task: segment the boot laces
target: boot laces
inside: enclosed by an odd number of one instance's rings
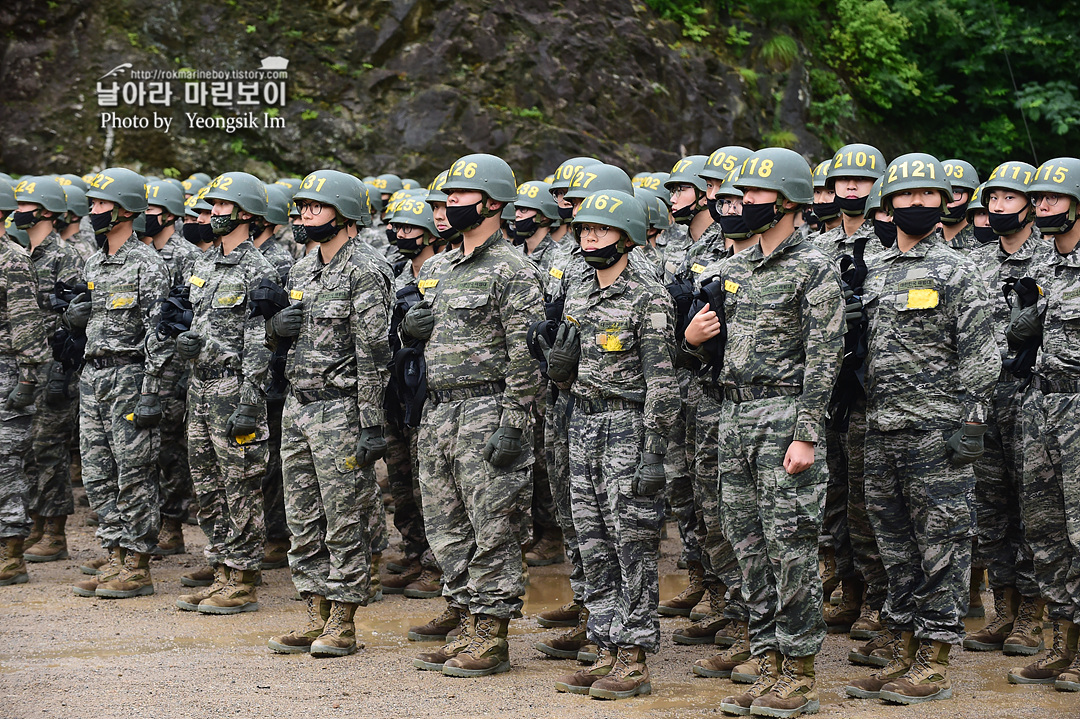
[[[1034,602],[1025,596],[1022,601],[1018,611],[1018,615],[1014,625],[1013,633],[1017,634],[1030,634],[1034,633],[1035,626],[1035,619]]]
[[[763,696],[774,684],[776,679],[769,670],[769,656],[764,654],[755,658],[758,665],[759,673],[758,677],[747,692],[753,696]]]
[[[917,682],[919,675],[928,676],[934,672],[930,664],[930,657],[932,650],[932,645],[927,642],[922,642],[916,654],[912,664],[906,675],[913,683]]]
[[[859,620],[869,622],[875,621],[875,616],[874,618],[875,611],[869,604],[864,602],[860,610]]]
[[[1007,601],[1004,591],[994,592],[994,610],[995,616],[994,620],[986,625],[983,630],[984,632],[995,633],[1001,630],[1005,625],[1009,623]],[[1015,628],[1015,617],[1012,621]]]
[[[1066,656],[1065,633],[1061,628],[1059,622],[1055,621],[1053,624],[1053,640],[1051,648],[1047,655],[1041,658],[1037,663],[1042,666],[1047,666],[1058,661],[1062,657]]]
[[[336,602],[332,604],[330,616],[324,628],[324,633],[340,633],[346,612],[344,605]]]
[[[630,670],[630,666],[636,659],[636,652],[631,648],[618,647],[616,655],[616,660],[608,675],[609,679],[621,680],[626,678]],[[598,651],[598,660],[600,659],[599,650]]]
[[[795,674],[795,664],[785,657],[781,666],[781,670],[779,678],[770,690],[771,692],[782,695],[789,691],[798,680]]]

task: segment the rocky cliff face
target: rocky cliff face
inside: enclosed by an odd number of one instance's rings
[[[567,155],[593,155],[630,170],[667,170],[682,153],[707,153],[724,144],[761,145],[763,134],[780,126],[792,133],[794,149],[816,156],[822,147],[803,127],[810,94],[800,61],[783,72],[738,73],[719,46],[684,42],[676,25],[659,19],[647,6],[626,0],[574,0],[561,4],[530,0],[490,3],[477,0],[289,0],[205,2],[166,0],[156,3],[8,0],[0,10],[0,167],[11,173],[84,171],[107,164],[126,164],[157,174],[166,167],[182,173],[243,168],[267,177],[331,166],[364,175],[391,171],[426,182],[462,153],[491,152],[508,159],[521,180],[549,173]],[[288,58],[287,102],[266,121],[263,106],[252,107],[258,119],[284,127],[226,130],[189,128],[186,112],[227,118],[250,108],[202,108],[183,103],[183,82],[175,80],[172,106],[100,108],[96,89],[100,77],[125,62],[134,70],[253,70],[268,55]],[[119,117],[169,118],[171,128],[102,129],[101,112],[114,110]],[[103,82],[131,77],[122,72]]]

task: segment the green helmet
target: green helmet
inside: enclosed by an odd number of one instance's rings
[[[583,167],[591,165],[601,164],[600,160],[590,157],[573,157],[562,162],[559,166],[554,174],[554,178],[551,183],[552,192],[559,190],[564,191],[568,189],[576,173]]]
[[[419,182],[413,179],[407,178],[403,178],[401,181],[403,189],[409,190],[420,189],[424,189]]]
[[[724,180],[716,196],[729,196],[742,198],[744,194],[742,190],[735,186],[735,182],[739,176],[741,167],[730,172]]]
[[[381,195],[381,191],[375,185],[370,182],[363,182],[368,195],[368,204],[369,214],[377,214],[382,213],[384,205]]]
[[[504,202],[514,202],[517,197],[517,184],[511,167],[499,157],[488,154],[472,154],[460,158],[454,162],[448,172],[448,177],[442,189],[448,194],[452,191],[480,191],[493,200]]]
[[[301,178],[291,177],[282,177],[275,180],[274,184],[284,189],[290,198],[298,190],[302,180]]]
[[[826,189],[826,181],[828,174],[828,170],[832,163],[832,158],[823,161],[814,167],[813,172],[813,190],[822,190]]]
[[[813,172],[804,158],[799,154],[789,149],[777,147],[771,147],[756,151],[744,163],[740,175],[732,184],[739,189],[758,188],[776,191],[787,200],[794,203],[808,205],[813,203]]]
[[[291,201],[291,193],[287,187],[277,184],[266,184],[265,187],[268,198],[268,208],[264,216],[265,221],[271,225],[283,226],[288,224],[288,208]]]
[[[14,220],[14,215],[8,215],[4,221],[4,227],[6,235],[12,239],[16,243],[25,249],[29,249],[30,241],[29,236],[26,230],[16,227]]]
[[[997,166],[984,184],[987,191],[994,189],[1010,189],[1028,195],[1030,184],[1035,180],[1036,168],[1028,163],[1016,161],[1008,161]]]
[[[981,184],[975,188],[966,209],[966,218],[971,223],[974,212],[979,211],[988,212],[988,208],[983,203],[982,197],[984,193],[985,185]]]
[[[944,213],[948,204],[952,202],[952,188],[942,165],[937,159],[926,153],[909,153],[896,158],[887,167],[882,187],[882,209],[889,211],[893,208],[889,198],[898,192],[915,189],[938,189],[942,196],[941,210]]]
[[[193,195],[206,186],[207,185],[201,183],[193,179],[189,178],[181,182],[184,194],[189,196]]]
[[[881,195],[881,190],[883,183],[884,177],[879,177],[875,182],[867,198],[864,212],[864,216],[869,219],[872,219],[872,215],[875,211],[882,210]]]
[[[64,189],[67,200],[67,210],[74,216],[80,218],[89,215],[89,204],[86,198],[85,191],[73,183]]]
[[[212,205],[205,200],[205,196],[209,189],[209,185],[203,187],[185,201],[185,216],[196,218],[202,212],[209,212],[213,209]]]
[[[204,186],[210,184],[212,179],[207,173],[201,172],[195,172],[190,175],[188,179],[193,181],[197,184],[200,184]]]
[[[706,182],[700,174],[705,167],[710,157],[703,155],[689,155],[676,162],[664,184],[665,188],[670,190],[673,185],[684,184],[689,184],[695,187],[700,193],[704,194],[706,190]]]
[[[173,186],[182,193],[183,193],[185,189],[182,182],[178,179],[170,177],[166,177],[161,180],[163,182],[169,184]]]
[[[877,148],[867,144],[856,143],[843,146],[834,155],[825,171],[824,189],[834,190],[836,179],[842,177],[852,177],[876,180],[884,174],[887,164],[883,155]],[[815,172],[815,189],[820,189]]]
[[[669,229],[672,225],[668,208],[659,195],[651,191],[639,187],[635,191],[635,197],[647,210],[647,227],[663,231]]]
[[[343,173],[354,185],[355,189],[354,191],[360,211],[359,217],[349,219],[355,219],[359,227],[371,227],[373,224],[371,205],[371,195],[367,185],[355,176]]]
[[[427,194],[421,190],[400,190],[392,195],[386,202],[384,217],[385,222],[390,223],[395,215],[399,207],[405,200],[413,197],[419,194]]]
[[[445,203],[448,199],[446,194],[442,190],[449,173],[449,169],[439,174],[431,183],[428,187],[428,194],[426,200],[428,204],[439,202]]]
[[[75,185],[85,192],[88,187],[88,183],[79,176],[71,173],[66,173],[57,177],[57,179],[65,188],[69,185]],[[61,180],[67,180],[65,182]]]
[[[209,189],[205,196],[206,201],[215,200],[232,202],[237,208],[256,216],[263,217],[268,209],[268,197],[264,184],[257,178],[249,173],[241,172],[227,172],[214,179],[209,185]]]
[[[654,183],[649,183],[650,188],[655,183],[655,190],[663,202],[671,208],[671,194],[666,188],[666,183],[671,173],[663,172],[655,172],[651,174],[655,181]]]
[[[511,202],[505,204],[502,209],[500,216],[500,219],[505,222],[514,222],[516,218],[516,208],[515,203]]]
[[[390,173],[386,173],[378,176],[374,179],[367,183],[370,184],[379,190],[381,194],[391,195],[404,188],[400,176]]]
[[[601,163],[584,167],[575,174],[564,196],[565,200],[582,199],[593,193],[603,190],[615,190],[633,195],[633,186],[629,176],[621,169],[615,166]]]
[[[0,181],[2,181],[14,185],[14,178],[10,175],[6,173],[0,172]]]
[[[155,181],[147,184],[147,197],[148,205],[161,206],[169,213],[178,217],[184,216],[185,203],[182,191],[170,183],[162,181]]]
[[[416,194],[403,198],[396,205],[393,220],[394,225],[405,225],[419,227],[438,240],[439,234],[435,224],[431,206],[426,200],[426,192],[421,190]]]
[[[364,226],[370,225],[370,212],[368,208],[368,191],[366,185],[352,175],[332,169],[325,169],[313,172],[306,176],[292,199],[296,202],[307,200],[335,207],[339,214]]]
[[[518,194],[514,204],[519,209],[532,209],[537,211],[541,217],[551,220],[559,220],[558,207],[550,191],[551,185],[542,181],[530,181],[522,183],[517,189]]]
[[[13,184],[8,181],[0,180],[0,212],[12,212],[17,210],[17,203]]]
[[[954,190],[954,191],[965,190],[972,192],[981,184],[976,170],[973,165],[963,160],[957,159],[950,159],[942,163],[947,177]]]
[[[726,146],[718,149],[708,156],[705,166],[699,173],[701,177],[709,179],[726,180],[731,173],[740,169],[744,161],[753,154],[753,151],[741,146]]]
[[[14,191],[17,202],[37,204],[46,210],[60,215],[67,211],[67,200],[64,187],[50,177],[23,177],[16,186]]]
[[[1039,166],[1031,183],[1028,188],[1028,193],[1053,193],[1067,195],[1080,202],[1080,159],[1069,157],[1060,157],[1048,161]]]
[[[112,167],[95,174],[86,193],[87,199],[97,199],[112,202],[129,212],[138,213],[145,212],[147,206],[145,180],[143,176],[129,169],[121,167]]]
[[[666,173],[654,173],[646,172],[637,174],[632,181],[635,189],[643,189],[658,194],[663,194],[663,186],[662,179],[666,180]]]
[[[601,190],[586,196],[572,222],[575,227],[585,223],[605,225],[619,229],[626,235],[632,245],[645,245],[647,241],[647,219],[646,208],[630,193],[617,190]]]
[[[651,177],[651,173],[642,171],[634,174],[631,178],[632,183],[635,189],[639,188],[643,179],[647,177]]]

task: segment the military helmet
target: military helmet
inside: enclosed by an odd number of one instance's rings
[[[643,179],[647,177],[651,177],[651,173],[642,171],[640,171],[631,176],[632,185],[634,186],[635,190],[640,187]]]
[[[185,189],[182,182],[178,179],[171,177],[165,177],[159,181],[169,184],[173,186],[182,193],[183,193]]]
[[[876,180],[884,174],[887,164],[883,154],[876,148],[868,144],[854,143],[842,147],[835,153],[826,170],[824,188],[828,190],[834,190],[836,179],[842,177],[852,177]],[[815,179],[815,188],[819,187]]]
[[[621,230],[633,245],[645,245],[647,241],[647,219],[646,208],[630,193],[618,190],[601,190],[586,196],[572,221],[575,227],[587,223],[610,226]]]
[[[590,165],[602,164],[601,161],[595,158],[585,156],[569,158],[561,163],[554,174],[554,178],[550,184],[552,192],[559,190],[564,191],[568,189],[576,173],[583,167]]]
[[[635,197],[646,209],[648,227],[663,231],[669,229],[672,225],[668,206],[663,201],[659,195],[651,191],[639,187],[635,191]]]
[[[323,169],[311,173],[304,178],[299,189],[293,196],[293,201],[297,203],[302,200],[317,202],[335,207],[339,214],[364,226],[371,226],[371,216],[369,208],[370,195],[366,185],[352,175],[332,169]]]
[[[882,209],[891,210],[893,205],[888,199],[898,192],[917,189],[938,189],[943,199],[941,208],[944,213],[948,204],[953,202],[951,185],[940,161],[926,153],[909,153],[896,158],[888,165],[882,186]]]
[[[1007,161],[997,166],[984,184],[987,193],[992,189],[1007,189],[1016,191],[1026,195],[1029,191],[1029,185],[1035,180],[1036,168],[1028,163],[1016,161]]]
[[[180,217],[184,216],[185,203],[182,191],[171,183],[160,181],[155,181],[147,184],[147,197],[148,205],[161,206],[170,214]]]
[[[138,213],[145,212],[147,206],[145,181],[143,176],[129,169],[121,167],[112,167],[95,174],[86,193],[87,199],[97,199],[112,202],[129,212]]]
[[[282,188],[285,190],[287,195],[291,198],[294,193],[298,190],[303,178],[289,177],[282,177],[275,180],[273,184]]]
[[[60,178],[67,180],[67,182],[61,182],[61,184],[65,185],[65,189],[69,185],[75,185],[85,192],[89,185],[84,179],[77,175],[70,173],[66,173],[58,176],[58,182]]]
[[[14,186],[8,181],[0,180],[0,212],[12,212],[17,210],[17,202],[15,196]]]
[[[741,146],[725,146],[716,150],[708,156],[705,166],[699,173],[701,177],[709,179],[726,180],[731,172],[739,170],[746,159],[752,155],[753,151]]]
[[[436,228],[431,206],[426,200],[426,193],[422,190],[416,194],[401,199],[396,205],[393,220],[394,225],[405,225],[419,227],[435,237],[439,237],[438,229]]]
[[[204,199],[231,202],[239,209],[260,217],[264,216],[268,207],[268,197],[264,184],[257,178],[249,173],[241,172],[227,172],[217,177],[210,184]]]
[[[660,178],[660,173],[644,172],[646,173],[639,173],[633,180],[633,184],[636,189],[640,188],[658,194],[664,194],[664,189],[662,179],[666,181],[666,173],[661,173],[665,176]]]
[[[424,189],[417,180],[409,178],[402,178],[401,182],[402,184],[402,188],[408,190],[420,189]]]
[[[516,219],[516,207],[514,202],[504,204],[500,214],[500,219],[506,222],[514,222]]]
[[[826,189],[826,183],[829,169],[832,163],[831,158],[818,163],[813,170],[813,190],[822,190]]]
[[[971,198],[966,209],[966,217],[970,223],[973,213],[976,211],[988,212],[988,208],[983,204],[983,197],[985,185],[981,184],[972,191]]]
[[[0,172],[0,181],[8,183],[14,185],[15,182],[12,176],[4,172]]]
[[[197,183],[200,183],[205,186],[211,183],[212,179],[207,173],[201,172],[194,172],[187,178]]]
[[[205,195],[209,190],[209,186],[204,186],[185,201],[185,216],[192,217],[197,217],[202,212],[212,212],[213,206],[205,200]]]
[[[89,204],[86,198],[85,191],[73,183],[73,184],[65,188],[65,193],[67,200],[67,209],[73,216],[81,218],[89,215]]]
[[[275,183],[265,185],[268,198],[268,208],[264,216],[265,221],[269,224],[274,225],[283,226],[288,224],[288,208],[291,201],[291,193],[287,187]]]
[[[29,249],[30,241],[27,230],[18,228],[15,224],[13,214],[9,214],[4,220],[4,227],[6,236],[25,249]]]
[[[973,165],[963,160],[957,159],[951,159],[942,162],[946,175],[955,191],[966,190],[972,192],[981,184],[976,170]]]
[[[342,172],[349,181],[351,181],[354,185],[360,213],[358,217],[349,219],[355,219],[359,227],[372,227],[373,221],[371,206],[371,194],[366,183],[362,182],[359,178]]]
[[[426,194],[424,190],[400,190],[392,195],[386,202],[385,207],[384,218],[387,223],[391,222],[401,204],[406,200],[416,196]]]
[[[616,190],[633,195],[633,186],[629,176],[622,169],[612,165],[602,163],[583,167],[575,174],[564,196],[565,200],[578,199],[583,199],[589,195],[601,190]]]
[[[181,182],[183,189],[185,195],[193,195],[207,185],[201,183],[197,180],[189,178]]]
[[[452,191],[480,191],[491,199],[502,202],[514,202],[517,197],[517,184],[511,167],[499,157],[488,154],[472,154],[460,158],[453,163],[448,171],[448,177],[442,189],[448,194]]]
[[[67,211],[67,200],[64,187],[50,177],[22,177],[14,189],[16,202],[37,204],[46,210],[58,214],[62,214]]]
[[[882,210],[881,193],[884,177],[879,177],[875,182],[867,198],[864,212],[864,216],[868,219],[872,219],[874,211]]]
[[[706,190],[706,182],[700,174],[710,157],[703,155],[691,155],[680,159],[676,162],[663,186],[670,190],[672,185],[685,184],[693,185],[702,195]]]
[[[1041,193],[1054,193],[1067,195],[1080,202],[1080,159],[1069,157],[1060,157],[1044,162],[1036,171],[1034,179],[1028,187],[1028,194]]]
[[[428,192],[426,200],[429,204],[436,202],[440,202],[445,203],[448,199],[446,194],[442,190],[447,178],[449,171],[447,170],[441,173],[435,178],[431,182],[428,187]]]
[[[724,180],[720,188],[717,192],[717,196],[729,196],[742,198],[744,194],[742,190],[735,186],[735,182],[738,178],[740,173],[740,168],[730,172]]]
[[[758,188],[776,191],[790,202],[808,205],[813,203],[813,173],[809,165],[801,155],[787,148],[771,147],[756,151],[745,161],[738,177],[732,184],[738,189]]]
[[[378,189],[380,193],[391,195],[403,188],[402,181],[398,175],[390,173],[386,173],[378,176],[367,183]]]
[[[370,214],[377,214],[382,213],[384,206],[381,195],[381,192],[373,183],[360,181],[364,184],[368,197],[368,206]]]
[[[532,209],[537,211],[541,217],[553,220],[559,220],[558,206],[550,192],[551,188],[550,184],[540,181],[528,181],[519,185],[517,198],[514,203],[518,209]]]

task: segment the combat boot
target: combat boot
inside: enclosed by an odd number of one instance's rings
[[[331,603],[322,596],[310,594],[306,597],[307,611],[307,623],[302,627],[289,633],[271,638],[268,642],[268,647],[276,653],[288,654],[309,652],[311,645],[315,639],[321,635],[330,616]]]
[[[1002,650],[1004,655],[1022,655],[1029,656],[1034,655],[1043,650],[1045,645],[1043,639],[1043,620],[1045,612],[1046,602],[1041,598],[1034,598],[1022,597],[1017,611],[1017,615],[1012,631],[1003,643]]]
[[[595,643],[589,642],[578,653],[576,658],[579,663],[588,665],[597,662],[599,649]]]
[[[196,592],[180,595],[176,602],[177,607],[184,611],[199,611],[199,606],[202,601],[219,592],[225,587],[229,580],[229,570],[224,564],[215,566],[215,579],[210,585]]]
[[[814,655],[800,657],[783,657],[779,679],[767,693],[758,698],[751,704],[750,713],[756,715],[785,718],[817,713],[821,708],[815,689]]]
[[[845,687],[845,692],[848,696],[864,699],[878,699],[883,687],[906,675],[913,663],[918,644],[912,632],[903,632],[898,636],[888,629],[874,641],[886,635],[893,637],[893,641],[889,645],[891,656],[888,662],[877,672],[868,677],[856,679]]]
[[[109,549],[109,559],[99,567],[97,574],[93,575],[88,579],[74,584],[73,591],[77,596],[88,597],[96,597],[96,591],[99,585],[116,579],[123,569],[126,554],[126,550],[120,546]]]
[[[403,594],[405,588],[419,578],[423,571],[423,568],[418,560],[407,568],[403,572],[394,574],[390,574],[381,578],[381,586],[384,594]]]
[[[98,574],[102,566],[103,566],[109,563],[109,556],[99,557],[80,564],[79,569],[83,574],[93,576]]]
[[[162,518],[162,522],[154,552],[155,555],[173,555],[186,553],[181,520],[173,518]]]
[[[33,525],[30,534],[23,540],[24,557],[26,550],[28,550],[36,543],[40,540],[44,533],[44,528],[45,518],[36,513],[31,513],[30,516],[33,522]]]
[[[137,552],[127,552],[124,560],[123,567],[118,575],[110,581],[103,582],[99,576],[99,583],[95,592],[95,597],[119,599],[155,594],[149,564],[151,555]]]
[[[38,541],[28,550],[24,554],[25,560],[31,562],[50,562],[69,558],[66,536],[66,529],[67,515],[58,517],[48,517],[43,520],[43,533]]]
[[[416,668],[425,671],[442,671],[446,662],[456,657],[470,645],[473,622],[473,617],[464,609],[459,609],[459,633],[453,639],[449,639],[445,645],[432,652],[426,652],[419,654],[413,663]]]
[[[562,676],[555,684],[555,691],[581,695],[588,695],[593,684],[600,679],[608,676],[616,661],[616,654],[605,649],[597,651],[597,659],[589,666],[573,673]]]
[[[674,643],[683,645],[710,644],[714,643],[717,632],[732,622],[724,616],[724,611],[727,605],[725,598],[726,588],[721,585],[713,585],[706,588],[705,597],[709,604],[709,611],[699,618],[691,625],[675,630],[672,635]]]
[[[951,645],[942,642],[922,640],[911,666],[904,675],[886,684],[881,688],[879,698],[886,702],[908,705],[952,698],[951,684],[947,675]]]
[[[689,582],[686,588],[678,595],[670,599],[659,602],[658,613],[662,616],[689,616],[695,605],[701,600],[705,593],[704,578],[704,568],[700,561],[690,561],[688,565]]]
[[[616,700],[651,694],[651,685],[649,669],[646,664],[646,654],[643,648],[636,646],[632,647],[619,647],[616,656],[616,660],[608,674],[594,682],[589,690],[589,695],[594,699]]]
[[[840,579],[836,562],[834,549],[831,547],[822,547],[819,552],[819,559],[821,566],[821,576],[824,604],[829,604],[831,596],[840,583]]]
[[[824,620],[827,626],[827,632],[831,634],[838,634],[850,632],[855,622],[859,619],[865,583],[856,577],[850,577],[842,580],[842,599],[839,605],[827,606],[824,611]]]
[[[197,608],[200,613],[211,614],[232,614],[257,611],[261,608],[257,600],[254,582],[257,569],[241,570],[233,568],[228,568],[228,581],[221,590],[212,594],[200,602]]]
[[[732,646],[710,658],[697,660],[691,668],[693,675],[709,678],[729,678],[734,668],[748,661],[751,656],[750,645],[748,635],[748,624],[744,622],[736,622],[735,624],[740,631],[739,637]]]
[[[448,676],[467,677],[477,677],[510,671],[511,666],[509,658],[507,638],[509,619],[480,614],[475,615],[468,646],[452,658],[446,661],[443,666],[443,673]]]
[[[537,617],[537,621],[539,625],[546,628],[567,627],[574,627],[578,621],[578,615],[584,608],[573,600],[562,606],[556,609],[540,612]]]
[[[1047,655],[1035,662],[1024,667],[1015,667],[1008,673],[1008,682],[1014,684],[1053,684],[1060,674],[1071,665],[1077,652],[1077,638],[1080,627],[1068,620],[1055,620],[1053,627],[1053,643]]]
[[[261,569],[267,570],[288,567],[288,552],[290,548],[290,539],[287,537],[279,539],[268,539],[264,546],[264,554],[261,563]]]
[[[883,627],[882,631],[866,643],[857,647],[849,652],[848,657],[849,662],[859,665],[884,667],[891,661],[893,653],[893,645],[898,641],[899,636],[895,634],[887,627]]]
[[[767,669],[769,665],[771,654],[767,652],[760,655],[753,655],[746,661],[738,665],[732,669],[731,680],[736,683],[740,683],[751,684],[756,682],[761,675],[763,671]],[[779,670],[779,657],[774,663],[777,670]]]
[[[440,569],[428,567],[430,568],[424,568],[420,575],[412,582],[405,586],[403,593],[406,598],[433,598],[441,596],[442,592],[442,582],[441,584],[442,573]]]
[[[24,540],[20,538],[6,538],[0,541],[0,586],[26,583],[30,580],[24,558]]]
[[[759,671],[757,678],[749,688],[743,694],[727,696],[721,701],[720,708],[726,714],[746,716],[750,714],[752,704],[771,689],[779,679],[779,653],[774,650],[769,650],[757,657],[752,657],[751,661],[759,665]]]
[[[210,566],[204,566],[190,572],[181,575],[180,582],[183,586],[192,587],[200,587],[209,586],[214,582],[216,575],[215,569]]]
[[[1072,661],[1068,667],[1060,672],[1054,683],[1055,689],[1059,691],[1074,692],[1080,692],[1080,646],[1074,653]]]
[[[972,568],[969,583],[969,608],[964,618],[981,618],[985,617],[985,608],[982,600],[981,589],[986,572],[986,570],[981,568]]]
[[[540,641],[534,644],[534,648],[545,655],[562,659],[576,659],[579,651],[588,643],[587,630],[588,610],[582,610],[579,615],[578,625],[568,631],[551,639]]]
[[[972,651],[994,651],[1001,650],[1007,637],[1012,633],[1020,602],[1020,595],[1014,587],[993,589],[995,618],[980,630],[967,636],[963,643],[964,649]]]
[[[527,565],[531,567],[546,566],[563,563],[565,559],[562,533],[558,530],[548,529],[524,556]]]
[[[310,645],[310,655],[315,656],[345,656],[355,653],[358,648],[363,648],[363,644],[356,642],[354,620],[354,615],[358,605],[354,603],[341,602],[333,601],[331,605],[329,616],[321,633]]]
[[[883,625],[880,619],[880,612],[874,609],[864,600],[860,609],[859,617],[852,625],[849,635],[852,639],[859,640],[871,640],[883,631]]]
[[[462,613],[468,614],[457,606],[447,603],[446,607],[440,615],[425,625],[414,626],[409,628],[407,635],[408,641],[444,641],[449,632],[460,626]]]

